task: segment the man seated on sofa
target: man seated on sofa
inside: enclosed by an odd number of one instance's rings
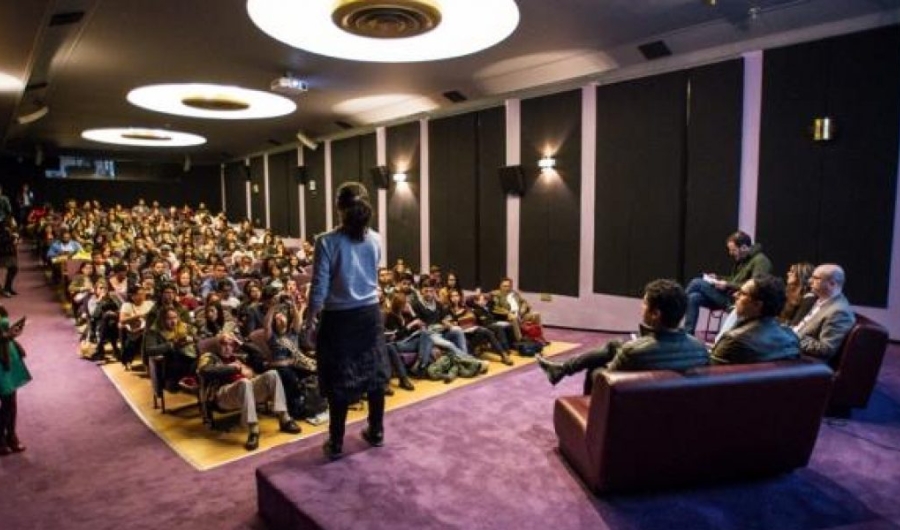
[[[550,361],[538,355],[536,359],[552,384],[556,385],[563,377],[585,371],[584,391],[585,395],[591,394],[593,380],[592,373],[595,369],[606,368],[610,370],[631,371],[666,369],[671,370],[683,370],[708,364],[709,360],[707,350],[701,341],[678,327],[684,314],[687,302],[685,291],[676,281],[665,279],[658,279],[646,284],[642,305],[641,336],[624,343],[614,340],[597,350],[583,354],[562,363]]]
[[[770,275],[762,275],[744,282],[735,295],[735,310],[737,321],[734,327],[722,335],[715,344],[710,355],[713,364],[737,364],[763,362],[799,358],[799,341],[791,329],[781,325],[776,318],[782,310],[786,300],[785,285],[781,279]]]
[[[811,292],[818,298],[809,311],[793,329],[800,339],[800,349],[802,353],[827,362],[836,354],[855,322],[855,316],[846,297],[842,293],[845,277],[843,269],[835,264],[822,264],[815,269],[810,279]]]
[[[273,411],[279,418],[280,432],[298,434],[301,430],[288,413],[283,385],[277,371],[270,369],[258,375],[236,355],[236,339],[227,333],[218,338],[219,352],[203,352],[198,363],[197,373],[203,383],[201,399],[206,403],[213,404],[221,410],[241,410],[241,423],[248,426],[248,438],[244,446],[249,452],[258,448],[260,432],[256,407],[257,403],[273,402]]]

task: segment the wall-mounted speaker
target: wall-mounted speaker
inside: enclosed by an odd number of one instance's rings
[[[306,166],[297,166],[294,170],[294,174],[295,178],[298,183],[303,185],[307,185],[309,180],[309,173]]]
[[[376,166],[370,169],[370,174],[373,180],[373,182],[376,188],[384,189],[388,189],[390,184],[390,173],[388,167],[383,165],[379,166]]]
[[[525,192],[525,176],[524,171],[521,165],[515,165],[511,166],[506,166],[498,168],[498,172],[501,188],[505,194],[509,195],[524,196]]]

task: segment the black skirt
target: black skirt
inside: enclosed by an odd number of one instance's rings
[[[383,321],[383,316],[378,303],[368,306],[347,310],[321,312],[317,337],[316,354],[320,387],[320,391],[324,397],[352,402],[356,401],[369,391],[384,390],[390,374],[385,347]]]

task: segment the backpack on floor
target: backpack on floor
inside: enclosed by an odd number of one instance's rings
[[[517,350],[521,356],[528,357],[532,357],[543,351],[544,345],[541,343],[531,339],[524,339],[513,344],[513,348]]]
[[[311,375],[299,380],[298,385],[300,390],[299,395],[298,402],[289,407],[291,416],[298,419],[302,419],[314,417],[328,410],[327,400],[320,395],[317,376]]]

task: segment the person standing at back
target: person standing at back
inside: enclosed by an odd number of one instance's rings
[[[309,305],[305,318],[305,337],[309,335],[317,316],[319,320],[316,335],[316,352],[320,390],[329,403],[329,437],[322,448],[329,459],[341,457],[347,411],[350,404],[366,395],[369,407],[368,427],[361,432],[362,438],[372,446],[383,446],[384,389],[390,373],[386,361],[383,318],[377,295],[377,271],[381,258],[381,244],[379,235],[368,227],[372,212],[365,186],[356,182],[347,182],[338,187],[336,204],[341,226],[316,238]]]

